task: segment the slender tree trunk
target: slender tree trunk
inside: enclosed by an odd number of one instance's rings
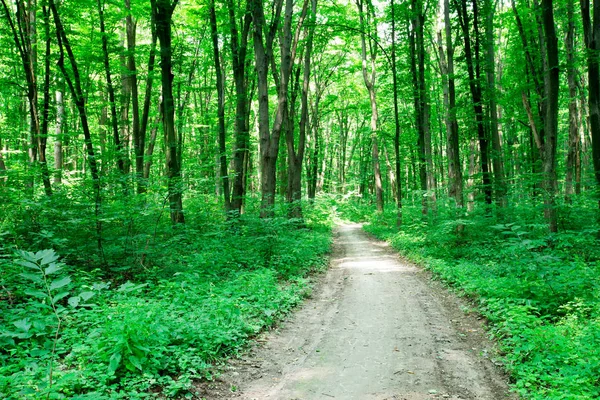
[[[64,101],[63,102],[64,90],[61,88],[55,91],[56,113],[55,138],[54,145],[54,167],[55,171],[54,178],[54,184],[62,184],[62,179],[64,164],[63,140],[65,122]]]
[[[597,186],[600,187],[600,0],[594,0],[593,5],[592,15],[590,18],[590,4],[589,0],[581,0],[581,12],[583,21],[584,35],[584,41],[587,49],[588,83],[588,97],[589,121],[592,141],[592,153],[594,172]],[[600,221],[600,212],[598,218]],[[599,189],[596,190],[600,193]],[[600,205],[600,199],[598,203]]]
[[[396,179],[396,203],[397,207],[396,222],[397,229],[401,227],[403,222],[402,207],[402,188],[401,171],[400,148],[400,135],[401,133],[400,124],[398,95],[397,68],[396,45],[396,24],[395,5],[394,0],[391,0],[392,46],[391,54],[392,62],[392,78],[393,90],[394,112],[394,126],[395,130],[394,139],[395,171]]]
[[[115,91],[112,81],[108,45],[108,40],[105,28],[104,15],[104,7],[103,0],[98,0],[97,3],[100,25],[100,31],[102,39],[102,43],[103,59],[109,99],[109,105],[111,117],[111,125],[113,137],[117,154],[117,165],[121,174],[125,174],[125,170],[124,153],[119,134],[118,121],[116,108]]]
[[[545,39],[547,60],[547,68],[545,68],[545,90],[546,94],[545,98],[547,102],[545,124],[545,136],[543,165],[545,196],[544,202],[545,204],[544,214],[551,232],[557,232],[557,214],[555,202],[557,187],[556,160],[558,128],[559,73],[558,40],[556,35],[552,0],[542,0],[542,16],[545,35]]]
[[[47,141],[49,130],[50,89],[51,70],[50,67],[51,47],[50,24],[50,10],[45,6],[42,8],[44,21],[45,43],[44,74],[43,95],[42,122],[41,131],[37,141],[39,160],[42,172],[42,178],[46,196],[52,195],[52,189],[49,170],[46,157]]]
[[[446,107],[447,112],[446,117],[446,123],[447,133],[446,144],[448,163],[449,194],[455,201],[458,208],[463,208],[463,178],[460,158],[459,147],[458,126],[456,114],[456,97],[454,67],[454,46],[452,38],[452,33],[450,15],[450,9],[449,0],[444,0],[444,17],[446,46],[447,84],[447,101],[445,95],[444,101],[447,102]]]
[[[230,44],[231,48],[232,62],[236,99],[235,130],[235,146],[233,159],[234,177],[231,200],[231,209],[239,215],[242,211],[246,189],[246,177],[248,173],[249,143],[249,126],[248,122],[250,113],[248,80],[246,62],[248,40],[252,17],[250,8],[251,2],[247,2],[247,8],[241,24],[241,36],[238,31],[236,19],[236,9],[232,0],[227,1],[231,37]]]
[[[173,90],[171,31],[172,16],[178,0],[156,0],[151,0],[153,16],[156,26],[156,33],[160,43],[161,65],[163,130],[165,141],[165,151],[168,185],[168,193],[170,208],[171,221],[176,224],[185,222],[183,210],[182,198],[183,186],[182,188],[181,168],[178,155],[178,140],[176,135],[174,118],[175,112]]]
[[[482,182],[486,205],[492,204],[492,191],[489,167],[489,145],[487,136],[485,130],[482,92],[481,88],[480,71],[481,61],[479,57],[479,31],[478,29],[479,17],[477,0],[473,0],[473,25],[475,40],[472,44],[470,31],[471,25],[467,8],[466,0],[461,0],[459,5],[457,1],[456,3],[459,17],[459,21],[463,32],[465,59],[468,72],[469,84],[476,121],[477,132],[479,144],[482,175]]]
[[[567,59],[567,78],[569,93],[569,137],[567,145],[567,155],[565,185],[565,198],[567,202],[571,202],[571,197],[575,191],[575,183],[580,162],[579,156],[580,148],[579,125],[578,92],[577,94],[577,71],[576,67],[574,43],[575,32],[574,9],[574,0],[567,0],[567,14],[568,26],[565,44]]]
[[[214,59],[216,78],[216,87],[218,95],[218,132],[219,154],[220,176],[223,192],[225,212],[229,213],[231,209],[231,201],[229,180],[228,173],[225,124],[225,88],[223,72],[221,65],[217,25],[215,6],[214,0],[211,0],[209,7],[211,31]]]
[[[291,56],[291,29],[293,5],[292,0],[286,0],[285,18],[282,36],[281,55],[281,80],[278,93],[278,103],[276,115],[272,130],[270,126],[269,93],[268,71],[271,60],[275,35],[278,29],[281,12],[283,5],[283,0],[277,0],[273,8],[274,14],[265,42],[263,30],[266,25],[262,0],[251,0],[254,31],[255,64],[257,73],[259,113],[258,121],[259,127],[260,175],[261,181],[261,217],[266,218],[274,216],[274,205],[276,186],[276,169],[280,135],[283,123],[283,116],[284,110],[287,106],[287,87],[289,80],[289,76]]]
[[[494,30],[495,0],[485,0],[485,7],[486,64],[487,88],[490,121],[489,122],[492,145],[492,150],[491,155],[494,173],[494,179],[496,203],[499,207],[505,207],[507,190],[505,180],[504,164],[502,146],[500,138],[496,97],[496,76],[495,72],[496,64],[496,57],[494,41]]]
[[[374,172],[375,184],[376,204],[378,212],[383,212],[384,208],[384,204],[382,182],[380,166],[378,142],[378,128],[379,120],[375,87],[376,79],[376,59],[377,55],[376,30],[376,25],[374,10],[373,6],[369,0],[356,0],[359,14],[361,29],[361,43],[362,69],[364,82],[369,94],[371,109],[371,119],[370,124],[372,148],[372,159]],[[366,39],[367,33],[369,36],[369,54],[367,54],[367,48]],[[368,65],[371,71],[367,70]],[[366,5],[366,12],[364,9]]]
[[[73,97],[80,118],[81,128],[83,132],[86,152],[92,178],[95,204],[96,230],[98,247],[103,257],[102,238],[101,203],[102,204],[100,177],[97,164],[95,152],[90,132],[84,95],[81,86],[81,81],[78,66],[71,46],[56,7],[54,0],[49,0],[49,5],[54,19],[58,44],[60,52],[58,66],[61,71]],[[73,75],[72,80],[65,66],[65,50],[67,54]]]

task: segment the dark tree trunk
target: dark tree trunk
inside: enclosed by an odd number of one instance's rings
[[[280,136],[283,123],[283,116],[284,110],[287,106],[287,86],[289,81],[291,36],[291,28],[293,4],[292,0],[286,0],[285,22],[282,35],[281,58],[281,81],[279,85],[277,111],[272,131],[270,127],[269,92],[268,87],[268,74],[273,54],[273,43],[278,27],[283,4],[283,0],[277,0],[273,8],[274,14],[266,39],[262,33],[266,25],[262,0],[251,0],[254,31],[255,64],[257,73],[259,113],[258,121],[259,127],[260,176],[261,180],[261,217],[265,218],[274,216],[274,205],[276,186],[276,168]]]
[[[362,66],[363,79],[369,94],[371,109],[371,119],[370,124],[372,148],[372,159],[375,183],[376,205],[378,212],[383,212],[384,208],[384,204],[382,182],[379,156],[378,139],[379,119],[375,87],[376,79],[376,64],[377,50],[376,35],[377,25],[375,19],[374,9],[369,0],[358,0],[356,2],[358,8],[361,28],[361,44]],[[366,36],[369,35],[369,54],[367,54],[367,49]],[[367,11],[363,10],[366,4]],[[371,71],[366,70],[368,65]]]
[[[571,202],[571,197],[574,193],[577,180],[577,171],[580,167],[580,148],[579,125],[578,92],[577,94],[577,71],[575,57],[575,45],[574,41],[575,35],[574,6],[574,0],[567,0],[567,14],[568,26],[565,44],[567,59],[567,78],[569,93],[569,136],[567,148],[566,177],[565,175],[565,198],[567,202]]]
[[[489,142],[486,134],[484,120],[484,113],[482,103],[481,75],[480,70],[481,62],[480,58],[479,29],[479,16],[477,0],[473,0],[473,16],[474,42],[472,42],[470,33],[471,25],[466,0],[461,0],[460,4],[456,3],[465,46],[464,53],[468,74],[469,84],[476,121],[477,133],[479,144],[482,175],[482,182],[486,205],[492,204],[492,191],[489,167]]]
[[[171,221],[175,224],[185,222],[183,210],[182,197],[183,188],[182,186],[181,167],[178,154],[178,139],[176,134],[174,117],[175,113],[173,90],[171,31],[172,16],[178,0],[155,0],[151,0],[153,16],[156,28],[156,33],[160,43],[161,65],[163,130],[165,142],[165,152],[168,183],[168,192]]]
[[[455,201],[458,208],[463,208],[463,180],[459,149],[458,126],[456,115],[456,96],[454,70],[454,46],[452,36],[449,0],[444,0],[444,13],[446,44],[447,88],[447,100],[445,95],[444,101],[447,102],[446,107],[447,112],[446,117],[446,123],[447,133],[446,144],[448,164],[449,194]]]
[[[117,154],[117,165],[121,174],[125,174],[125,170],[124,153],[120,138],[118,125],[119,125],[116,108],[115,91],[112,81],[108,45],[108,40],[105,28],[104,15],[104,7],[103,0],[98,0],[97,4],[99,16],[100,30],[102,41],[103,60],[109,98],[109,104],[111,119],[111,125],[113,137]]]
[[[95,204],[96,230],[98,245],[100,251],[103,255],[102,244],[102,222],[100,218],[101,210],[101,188],[100,177],[97,164],[95,152],[90,132],[84,95],[81,86],[81,81],[78,66],[71,46],[56,7],[54,0],[49,0],[49,4],[54,20],[56,29],[56,33],[60,54],[58,62],[58,66],[62,73],[69,88],[78,112],[84,137],[85,146],[92,179]],[[67,54],[73,75],[72,80],[65,66],[65,50]]]
[[[491,157],[494,173],[494,183],[496,204],[500,207],[505,207],[507,190],[505,180],[504,164],[502,146],[500,139],[496,95],[496,76],[495,72],[496,64],[496,58],[494,42],[494,18],[496,5],[495,0],[485,0],[485,14],[486,59],[487,91],[490,121],[489,122],[492,145]]]
[[[552,0],[542,0],[542,17],[545,36],[547,63],[545,70],[545,101],[547,102],[545,124],[545,140],[543,152],[543,166],[545,197],[544,201],[545,205],[544,214],[551,232],[557,232],[557,213],[555,203],[555,196],[557,188],[556,161],[558,126],[559,71],[558,42],[555,29],[555,25],[553,13],[553,4]]]
[[[401,133],[400,124],[398,94],[397,69],[396,44],[396,24],[395,5],[394,0],[391,0],[392,46],[391,54],[392,62],[392,78],[393,90],[394,112],[394,125],[395,129],[394,134],[395,175],[396,175],[396,202],[397,208],[396,221],[396,225],[399,229],[402,225],[403,220],[402,209],[402,190],[401,171],[400,148],[400,135]]]
[[[588,97],[589,119],[592,142],[592,153],[594,172],[597,186],[600,186],[600,0],[594,0],[592,15],[590,18],[590,4],[589,0],[581,0],[581,12],[583,21],[584,35],[584,41],[587,49],[588,83]],[[600,219],[600,213],[598,218]]]
[[[232,0],[227,0],[231,38],[230,43],[231,49],[233,73],[236,98],[235,131],[235,146],[233,159],[234,177],[231,200],[231,209],[239,215],[242,211],[246,189],[246,177],[248,173],[249,143],[249,129],[250,99],[247,70],[246,65],[248,39],[252,18],[251,10],[247,8],[241,26],[241,36],[238,31],[236,19],[236,9]],[[251,2],[248,2],[246,7],[250,7]]]
[[[218,135],[219,153],[220,175],[223,191],[225,212],[229,213],[231,209],[231,201],[226,149],[225,114],[225,88],[223,72],[221,65],[215,6],[214,0],[211,0],[209,8],[211,31],[214,59],[216,78],[216,87],[218,95],[218,112]]]

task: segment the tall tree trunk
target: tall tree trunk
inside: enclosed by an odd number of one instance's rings
[[[391,53],[392,63],[392,78],[393,90],[394,112],[394,145],[395,165],[394,163],[396,180],[396,203],[397,207],[396,220],[396,225],[398,228],[402,226],[403,221],[402,208],[402,188],[401,171],[400,148],[400,135],[401,133],[400,124],[398,95],[397,68],[396,45],[396,21],[394,0],[391,0],[392,38],[392,49]]]
[[[545,37],[547,64],[545,70],[545,101],[547,102],[545,124],[545,135],[546,135],[543,152],[543,165],[545,196],[544,202],[545,204],[544,214],[551,232],[557,232],[557,213],[555,203],[555,199],[557,187],[556,162],[558,127],[559,72],[558,41],[556,34],[553,12],[553,4],[552,0],[542,0],[542,15]]]
[[[311,7],[309,24],[304,57],[304,65],[301,98],[301,112],[299,124],[299,130],[297,150],[295,150],[295,142],[293,132],[293,127],[288,133],[287,142],[289,163],[288,172],[288,201],[290,204],[289,215],[291,218],[302,219],[302,208],[301,204],[302,194],[302,169],[306,145],[306,141],[308,126],[309,108],[308,97],[311,74],[311,62],[317,7],[317,0],[310,0]]]
[[[361,39],[362,72],[364,82],[369,94],[371,109],[371,119],[370,123],[372,147],[372,159],[374,172],[375,184],[376,204],[378,212],[383,212],[384,208],[384,204],[382,182],[379,157],[378,138],[379,120],[375,87],[376,79],[377,35],[374,8],[370,0],[356,0],[359,14],[361,29],[360,35]],[[369,54],[367,54],[366,36],[369,35]],[[368,65],[371,71],[366,70]],[[364,9],[366,5],[366,12]]]
[[[486,62],[485,66],[487,79],[487,92],[490,121],[489,122],[492,145],[492,150],[491,155],[494,173],[494,180],[496,204],[500,207],[506,207],[506,189],[504,166],[502,146],[500,138],[496,97],[496,76],[495,72],[496,64],[496,56],[494,42],[494,18],[496,5],[495,0],[485,0],[485,25],[486,47]]]
[[[96,156],[90,132],[85,101],[85,97],[81,85],[81,80],[78,66],[55,3],[54,0],[49,0],[49,5],[54,19],[58,44],[60,52],[58,66],[62,73],[69,88],[78,112],[84,137],[85,147],[91,174],[94,194],[96,224],[97,244],[103,258],[102,235],[101,206],[102,202],[100,177],[96,160]],[[72,80],[65,66],[65,50],[67,54],[73,75]]]
[[[216,78],[216,86],[218,97],[218,132],[219,154],[220,176],[223,192],[225,212],[229,213],[231,209],[231,201],[229,180],[228,173],[225,124],[225,95],[224,72],[221,65],[215,6],[215,1],[211,0],[209,7],[210,20],[213,49]]]
[[[42,7],[44,22],[45,44],[44,71],[43,98],[42,115],[42,122],[41,131],[37,141],[39,160],[42,172],[42,178],[46,196],[52,195],[52,189],[49,170],[46,157],[47,141],[49,130],[50,89],[51,71],[50,67],[51,49],[50,22],[50,10],[45,6]]]
[[[108,45],[108,39],[105,28],[104,13],[104,0],[97,0],[97,5],[99,16],[101,39],[102,37],[102,44],[103,60],[109,98],[109,104],[111,119],[111,125],[114,143],[117,154],[117,165],[121,174],[125,174],[125,170],[124,153],[119,134],[118,121],[116,108],[115,91],[112,81]]]
[[[273,9],[273,17],[265,39],[263,32],[266,25],[262,0],[251,0],[254,29],[255,64],[257,73],[258,89],[259,117],[258,116],[259,132],[260,170],[261,186],[261,217],[265,218],[274,216],[274,205],[276,185],[276,169],[280,135],[283,123],[283,116],[284,110],[287,106],[287,89],[289,78],[291,55],[291,29],[293,5],[293,0],[286,0],[286,5],[281,50],[281,81],[279,85],[277,110],[273,128],[270,128],[270,120],[268,80],[268,73],[273,55],[273,44],[278,27],[284,0],[276,0]]]
[[[592,17],[590,17],[590,4],[589,0],[580,0],[581,12],[583,21],[584,37],[584,41],[587,49],[588,83],[588,97],[589,119],[592,141],[592,156],[596,183],[600,188],[600,0],[593,1],[593,8]],[[598,204],[600,208],[600,199]],[[600,212],[598,217],[600,220]]]
[[[170,208],[170,214],[172,223],[176,224],[185,222],[183,210],[182,197],[183,189],[182,185],[181,168],[178,155],[178,140],[175,131],[175,124],[174,117],[175,113],[173,89],[171,30],[172,16],[175,8],[179,0],[156,0],[151,0],[153,16],[155,23],[157,36],[160,43],[162,92],[162,104],[163,130],[165,142],[165,151],[168,185],[168,193]]]
[[[55,168],[54,181],[55,184],[61,184],[62,180],[64,164],[64,151],[63,151],[65,119],[64,102],[63,98],[64,94],[62,87],[55,91],[56,113],[55,138],[54,145],[54,170]],[[62,80],[60,85],[62,86]]]
[[[435,174],[433,166],[430,125],[429,124],[429,104],[425,82],[425,41],[424,34],[425,14],[423,8],[422,0],[411,0],[412,18],[411,22],[412,26],[409,33],[409,39],[412,79],[413,79],[414,95],[415,121],[418,133],[419,173],[421,189],[423,193],[422,202],[422,213],[424,216],[428,214],[430,210],[435,210]]]
[[[447,131],[446,144],[448,163],[449,194],[455,201],[458,208],[463,208],[463,180],[462,169],[459,150],[458,125],[456,115],[456,97],[454,67],[454,46],[452,38],[452,33],[450,15],[450,9],[449,0],[444,0],[444,17],[446,50],[447,94],[444,98],[447,112],[445,117]]]
[[[36,20],[37,4],[36,0],[28,0],[27,4],[22,0],[15,1],[16,11],[13,18],[11,10],[5,0],[1,0],[5,15],[10,28],[14,43],[17,49],[25,77],[26,85],[26,92],[30,110],[29,114],[30,122],[29,162],[32,167],[39,161],[42,174],[42,179],[46,195],[51,195],[52,191],[46,159],[46,152],[47,132],[42,134],[40,123],[40,114],[38,102],[37,69],[37,39]],[[49,65],[49,33],[46,38],[46,58],[45,65]],[[48,92],[49,90],[49,69],[45,68],[46,80],[44,84],[44,90],[46,90],[46,81],[48,81]],[[33,190],[33,174],[28,184]],[[44,106],[49,103],[49,98],[44,98]],[[45,24],[48,25],[47,18],[45,13]]]
[[[492,204],[492,191],[489,167],[489,145],[484,123],[484,113],[482,103],[483,99],[482,96],[480,71],[481,61],[479,55],[479,16],[477,0],[472,0],[473,10],[474,43],[472,43],[470,34],[471,24],[467,7],[467,0],[460,0],[460,4],[456,3],[459,18],[459,22],[463,32],[463,37],[465,45],[465,60],[468,72],[469,85],[472,98],[473,107],[476,119],[477,134],[479,143],[482,175],[482,182],[486,205]]]
[[[238,31],[236,19],[236,8],[232,0],[227,0],[231,38],[230,42],[236,99],[235,130],[235,146],[233,158],[234,177],[231,200],[231,209],[239,215],[242,211],[246,189],[246,177],[248,173],[249,143],[249,126],[248,122],[250,111],[249,88],[246,64],[248,40],[252,17],[250,8],[251,2],[247,2],[247,8],[241,23],[241,36]]]
[[[577,171],[580,166],[580,159],[579,155],[580,151],[579,120],[578,98],[577,87],[577,71],[576,67],[574,43],[575,33],[574,8],[574,0],[567,0],[567,14],[568,26],[565,44],[567,59],[567,78],[569,93],[569,137],[567,147],[566,174],[565,179],[565,198],[567,202],[571,202],[571,197],[574,193],[575,185],[577,178]]]

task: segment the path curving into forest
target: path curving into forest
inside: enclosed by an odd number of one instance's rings
[[[222,379],[224,391],[215,390],[208,398],[256,400],[387,399],[507,399],[508,389],[505,378],[485,355],[491,347],[477,318],[462,311],[460,301],[435,282],[430,281],[424,271],[401,260],[387,244],[374,239],[365,233],[358,224],[343,224],[337,228],[331,267],[310,300],[283,325],[260,340],[258,346],[245,358],[232,362]]]

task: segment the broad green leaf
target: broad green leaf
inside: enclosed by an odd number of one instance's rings
[[[73,296],[68,299],[69,306],[70,305],[75,308],[79,305],[80,299],[80,297],[78,296]]]
[[[25,293],[25,294],[42,299],[44,299],[48,297],[48,294],[44,292],[37,290],[32,289],[28,289],[24,291]]]
[[[54,290],[65,286],[72,282],[71,281],[70,277],[67,276],[59,279],[53,280],[50,286],[50,290]]]
[[[55,273],[60,271],[62,269],[60,264],[52,262],[44,271],[46,275],[51,275]]]
[[[14,325],[18,328],[26,332],[28,332],[32,325],[29,321],[28,318],[26,318],[13,322],[13,326]]]
[[[94,292],[86,291],[88,292],[83,292],[79,295],[82,300],[85,301],[89,300],[89,299],[95,295],[95,293]]]
[[[123,284],[122,284],[117,291],[119,292],[128,293],[142,288],[147,286],[147,284],[144,284],[136,285],[131,282],[127,282]]]
[[[54,296],[52,300],[53,304],[55,304],[62,299],[68,295],[70,293],[67,291],[63,292],[62,292]]]
[[[119,353],[113,353],[110,358],[109,363],[108,373],[112,375],[115,373],[119,366],[121,359],[121,354]]]
[[[47,249],[42,252],[42,257],[41,264],[46,265],[54,262],[58,260],[59,256],[57,255],[53,249]]]
[[[40,267],[36,264],[30,261],[22,260],[18,260],[14,262],[18,265],[19,265],[32,269],[36,270],[40,270]]]
[[[133,355],[128,357],[128,360],[133,366],[141,371],[143,370],[143,368],[139,359]]]
[[[38,274],[22,273],[19,275],[34,282],[38,283],[42,282],[42,279]]]

